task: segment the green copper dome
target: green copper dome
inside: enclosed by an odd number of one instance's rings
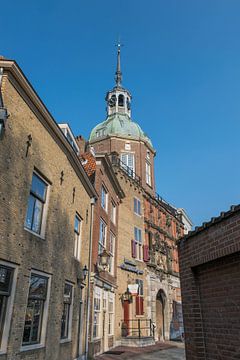
[[[140,126],[136,123],[132,121],[130,117],[127,114],[115,113],[108,116],[106,120],[95,127],[91,132],[89,141],[92,142],[98,139],[108,136],[113,136],[113,135],[125,138],[130,139],[142,140],[146,142],[153,148],[152,142],[142,130]]]

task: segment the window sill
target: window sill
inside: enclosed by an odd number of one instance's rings
[[[95,337],[97,338],[93,338],[93,342],[101,341],[101,337]]]
[[[60,339],[60,344],[72,343],[70,342],[73,341],[69,338],[65,338],[67,339]]]
[[[37,237],[38,238],[43,239],[41,240],[45,240],[45,237],[29,229],[25,227],[24,226],[24,230]]]
[[[45,345],[41,344],[35,344],[33,345],[29,345],[23,346],[20,348],[20,352],[23,352],[28,351],[41,349],[45,348]]]

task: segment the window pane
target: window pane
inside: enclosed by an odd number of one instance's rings
[[[1,340],[4,326],[5,317],[6,313],[7,301],[8,297],[6,296],[0,295],[0,342],[1,344]]]
[[[44,201],[45,201],[46,195],[46,190],[47,186],[46,183],[35,174],[34,173],[32,179],[31,192],[33,192],[34,193]]]
[[[28,199],[28,203],[27,214],[25,222],[25,227],[29,228],[27,229],[32,229],[32,225],[33,217],[34,208],[35,198],[30,194]]]
[[[80,219],[76,216],[75,217],[74,229],[76,233],[77,232],[79,235],[80,231]]]
[[[64,293],[64,303],[70,303],[71,305],[72,291],[72,286],[69,284],[65,284]]]
[[[41,277],[36,275],[32,275],[31,278],[29,293],[29,298],[36,299],[46,299],[47,291],[47,285],[48,281],[47,278]]]
[[[0,268],[0,293],[6,295],[10,295],[11,278],[12,276],[13,270],[7,267],[1,265]]]
[[[41,230],[42,210],[43,212],[43,203],[41,202],[37,199],[35,199],[34,211],[33,218],[32,226],[32,230],[37,233],[40,234]]]

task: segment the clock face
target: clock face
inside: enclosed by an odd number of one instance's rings
[[[110,107],[114,107],[116,104],[116,95],[112,95],[108,102],[108,103]]]

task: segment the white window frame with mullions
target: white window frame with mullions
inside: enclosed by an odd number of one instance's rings
[[[117,208],[115,203],[112,201],[111,202],[111,220],[114,225],[116,224],[116,212]]]
[[[140,216],[142,215],[141,210],[141,202],[138,198],[134,197],[134,213],[139,216]]]
[[[135,157],[134,153],[122,153],[121,156],[121,166],[127,173],[130,177],[135,178]]]
[[[134,227],[134,238],[136,249],[136,260],[142,261],[143,259],[143,251],[142,234],[142,230],[140,228],[136,227]]]
[[[74,256],[76,259],[80,261],[81,251],[81,239],[82,219],[76,212],[74,220]]]
[[[102,184],[101,191],[101,206],[107,213],[108,209],[108,192],[105,186],[103,185]]]
[[[11,322],[14,301],[16,288],[18,268],[15,264],[3,261],[0,261],[0,300],[1,304],[0,319],[0,355],[6,354],[7,350],[9,334]]]
[[[32,270],[30,275],[29,282],[29,289],[26,308],[24,329],[23,334],[21,351],[26,351],[45,347],[48,317],[48,312],[50,296],[51,282],[51,275],[36,270]],[[37,334],[37,338],[35,341],[32,334],[33,330],[34,318],[35,316],[39,317],[39,326]],[[34,289],[34,285],[36,286],[37,283],[34,284],[34,277],[40,279],[46,283],[44,294],[44,289],[41,284],[38,292]],[[40,313],[35,313],[35,306],[37,302],[40,309]],[[30,333],[28,342],[26,340],[27,328],[30,328]],[[31,310],[33,317],[30,323],[30,316]]]
[[[47,210],[48,205],[49,189],[49,184],[37,171],[33,171],[30,193],[28,199],[28,203],[26,217],[24,226],[25,230],[26,230],[40,237],[44,238],[45,233]]]
[[[150,187],[152,186],[151,171],[151,164],[147,159],[146,161],[146,184],[150,186]]]
[[[61,343],[71,341],[72,333],[72,325],[73,307],[74,287],[72,283],[66,281],[64,285],[64,291],[63,308],[61,320],[61,332],[60,341]]]
[[[111,232],[110,231],[110,235],[109,252],[110,257],[109,262],[109,271],[112,276],[114,276],[115,264],[115,250],[116,236]]]
[[[104,222],[102,218],[100,218],[100,224],[99,239],[98,250],[98,254],[101,254],[106,247],[107,237],[107,226],[105,222]]]

